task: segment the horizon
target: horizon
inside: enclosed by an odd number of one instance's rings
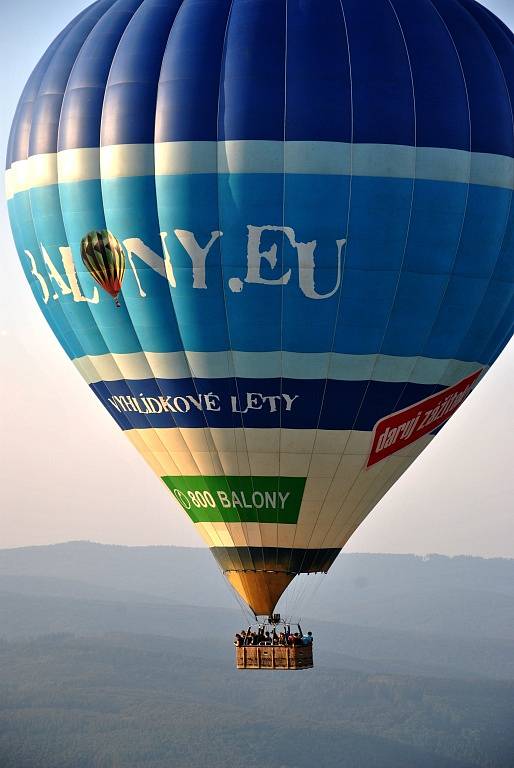
[[[25,545],[10,547],[0,547],[0,552],[10,552],[25,549],[40,549],[56,547],[63,547],[73,545],[84,545],[111,548],[120,548],[132,550],[139,549],[177,549],[198,550],[208,553],[208,548],[201,545],[165,544],[126,544],[112,543],[83,539],[56,541],[45,544]],[[411,552],[392,552],[382,551],[378,552],[366,551],[354,551],[344,548],[337,557],[335,563],[342,556],[348,555],[357,556],[411,557],[425,561],[438,557],[451,560],[462,558],[485,560],[514,560],[514,557],[504,556],[485,556],[466,553],[457,553],[449,555],[438,552],[427,552],[423,554]]]

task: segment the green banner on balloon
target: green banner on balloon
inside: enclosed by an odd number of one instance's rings
[[[304,491],[306,478],[295,477],[227,476],[167,476],[162,478],[193,522],[262,523],[279,523],[296,524]]]

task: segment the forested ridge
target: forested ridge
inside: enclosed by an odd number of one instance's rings
[[[293,674],[236,672],[227,653],[205,653],[202,641],[189,642],[185,653],[181,642],[167,638],[115,635],[93,638],[60,635],[0,644],[0,763],[3,768],[136,768],[259,767],[298,768],[310,766],[362,768],[462,768],[474,766],[510,768],[514,763],[514,734],[512,730],[514,683],[455,680],[357,672],[320,665],[316,670]]]
[[[304,621],[315,634],[315,669],[296,672],[239,672],[234,669],[232,633],[243,625],[243,616],[228,598],[217,571],[211,569],[207,552],[154,548],[133,549],[79,544],[0,552],[0,768],[514,768],[514,623],[512,619],[514,562],[465,559],[376,556],[346,556],[318,592],[314,615]]]

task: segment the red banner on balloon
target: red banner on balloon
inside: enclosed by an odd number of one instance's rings
[[[408,407],[387,416],[377,422],[374,428],[372,445],[367,464],[368,468],[400,450],[442,425],[458,408],[472,390],[483,369],[479,369],[456,384]]]

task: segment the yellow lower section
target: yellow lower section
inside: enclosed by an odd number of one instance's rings
[[[295,574],[291,574],[283,572],[261,571],[226,571],[225,575],[232,586],[257,616],[270,616],[282,594],[294,578]]]

